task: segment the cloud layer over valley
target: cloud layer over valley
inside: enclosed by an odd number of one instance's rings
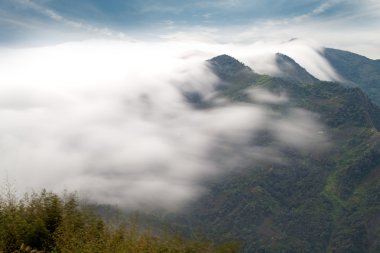
[[[281,162],[280,149],[284,144],[303,149],[311,148],[316,142],[323,143],[327,140],[319,134],[323,128],[312,113],[291,107],[282,115],[271,110],[270,105],[274,104],[286,106],[290,98],[255,89],[247,91],[254,103],[234,103],[216,98],[215,88],[219,80],[210,70],[205,61],[217,55],[225,53],[235,57],[259,73],[276,74],[274,54],[280,52],[289,55],[316,77],[325,80],[339,80],[337,76],[320,54],[321,48],[313,44],[300,41],[281,43],[258,43],[247,46],[228,44],[213,44],[189,42],[161,42],[157,43],[94,40],[68,43],[48,47],[0,50],[0,118],[0,166],[3,179],[7,176],[19,191],[44,187],[57,191],[65,189],[76,190],[94,200],[130,208],[154,207],[175,208],[198,196],[205,190],[202,183],[222,175],[232,169],[237,169],[253,162],[270,161]],[[200,92],[213,106],[207,109],[197,109],[187,102],[183,95],[183,90]],[[275,146],[265,147],[254,143],[264,129],[273,133]]]

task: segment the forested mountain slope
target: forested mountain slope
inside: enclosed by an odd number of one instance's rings
[[[253,163],[244,170],[234,172],[218,181],[209,184],[210,192],[188,207],[185,213],[170,220],[190,227],[187,232],[201,231],[216,240],[239,239],[247,252],[380,252],[380,133],[380,111],[359,88],[348,88],[336,83],[317,81],[311,77],[302,82],[307,75],[303,72],[297,83],[294,78],[285,80],[256,74],[241,63],[226,55],[214,58],[209,61],[210,67],[221,79],[222,84],[219,88],[219,95],[235,102],[251,102],[246,90],[261,88],[278,94],[286,92],[292,106],[314,112],[326,127],[324,133],[330,140],[330,145],[317,152],[296,150],[288,147],[283,147],[284,163]],[[273,145],[271,137],[263,133],[261,143],[267,146]],[[273,106],[274,111],[284,111],[283,106]]]
[[[380,105],[380,60],[373,60],[363,56],[353,53],[346,51],[335,49],[329,48],[324,49],[324,57],[328,60],[331,65],[343,79],[342,82],[354,87],[360,87],[368,96],[375,104]]]

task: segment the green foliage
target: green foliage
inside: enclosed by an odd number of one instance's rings
[[[370,149],[372,150],[366,150],[363,154],[358,157],[358,159],[343,170],[339,171],[337,182],[339,185],[339,191],[341,198],[345,198],[349,197],[356,187],[361,182],[367,177],[370,171],[377,167],[380,163],[380,152],[377,150]]]
[[[190,225],[192,230],[199,230],[215,240],[220,241],[235,239],[242,240],[242,252],[379,252],[380,234],[380,109],[372,103],[365,93],[369,90],[345,87],[337,83],[316,81],[310,82],[303,76],[287,76],[289,81],[268,76],[262,76],[252,72],[239,75],[229,70],[236,69],[239,64],[223,57],[212,59],[221,63],[216,73],[222,79],[223,85],[219,89],[219,95],[235,102],[251,103],[247,95],[247,89],[256,87],[268,90],[276,94],[286,93],[290,98],[289,106],[301,108],[315,113],[326,128],[324,132],[331,142],[330,148],[321,154],[284,148],[284,163],[250,164],[244,171],[230,175],[211,185],[209,193],[195,203],[178,219],[179,223]],[[263,133],[260,140],[261,145],[272,145],[270,138]],[[280,113],[286,112],[286,105],[272,106],[273,111]],[[229,69],[228,62],[236,67]]]
[[[230,243],[216,247],[203,240],[197,240],[185,239],[177,234],[154,234],[148,231],[141,231],[137,223],[115,227],[107,224],[95,214],[92,208],[81,206],[75,194],[66,194],[62,198],[51,192],[42,191],[42,192],[24,196],[20,201],[11,194],[2,197],[0,203],[0,252],[9,253],[22,248],[36,249],[54,253],[83,253],[102,252],[125,253],[159,253],[181,253],[212,252],[231,253],[238,252],[238,244]]]

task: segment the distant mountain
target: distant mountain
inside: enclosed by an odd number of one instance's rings
[[[288,94],[294,106],[316,113],[326,127],[326,134],[332,142],[332,147],[325,153],[317,154],[306,151],[299,151],[289,148],[284,149],[286,164],[252,164],[244,171],[230,175],[208,185],[210,192],[187,208],[186,212],[169,218],[170,222],[182,225],[189,234],[198,231],[218,241],[237,239],[242,243],[245,252],[380,252],[380,109],[372,103],[365,93],[359,88],[345,87],[337,83],[318,81],[290,58],[279,54],[277,58],[280,68],[284,73],[283,78],[271,77],[255,73],[239,61],[226,55],[216,57],[208,61],[211,69],[221,80],[222,84],[218,89],[219,95],[236,102],[250,102],[246,90],[255,87]],[[325,53],[345,78],[357,82],[358,87],[369,88],[363,84],[375,84],[377,79],[376,62],[346,52],[329,49]],[[359,61],[350,63],[358,68],[351,67],[347,70],[343,68],[350,62],[351,57]],[[366,69],[368,74],[363,80],[358,76],[364,74]],[[280,113],[282,107],[272,107]],[[272,145],[270,139],[262,145]]]
[[[338,50],[339,49],[326,48],[324,51],[324,56],[341,77],[343,77],[348,85],[361,88],[370,98],[373,102],[380,106],[380,60],[372,60],[360,55],[346,51]]]
[[[279,76],[283,79],[288,81],[293,82],[308,84],[314,83],[318,81],[315,77],[310,74],[302,67],[291,58],[286,55],[278,53],[276,55],[276,64],[279,70],[280,70],[280,74]]]

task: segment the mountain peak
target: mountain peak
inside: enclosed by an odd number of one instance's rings
[[[233,57],[226,54],[222,54],[222,55],[217,56],[207,61],[214,63],[230,65],[233,64],[239,65],[241,67],[248,67]]]
[[[317,79],[309,73],[295,61],[293,59],[286,55],[279,53],[277,53],[275,58],[276,64],[280,71],[280,77],[285,80],[300,83],[314,83],[318,81],[318,79]]]
[[[210,65],[211,68],[215,73],[217,75],[222,79],[229,79],[229,77],[239,75],[246,74],[248,73],[252,75],[253,71],[252,69],[236,59],[228,55],[224,54],[215,57],[207,61]]]

